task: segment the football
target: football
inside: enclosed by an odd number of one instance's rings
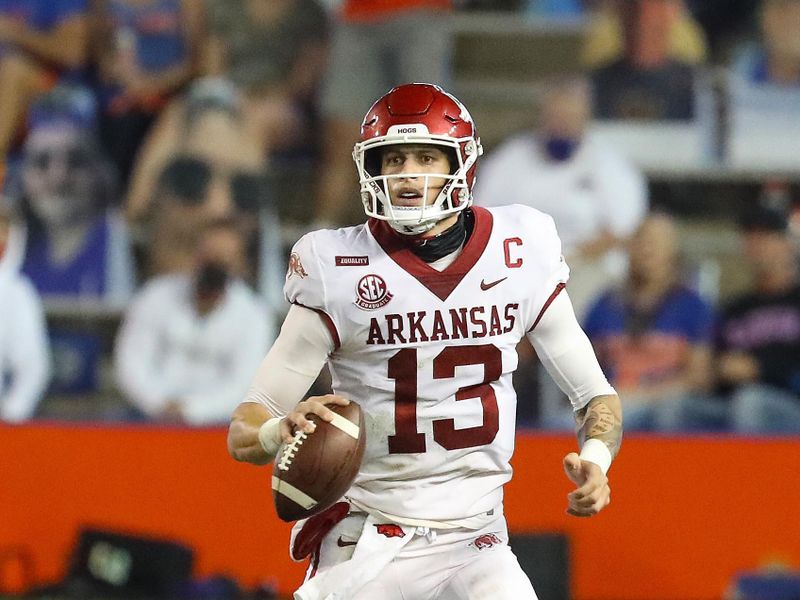
[[[293,521],[308,517],[328,508],[341,498],[351,485],[359,471],[365,448],[366,440],[363,413],[359,404],[352,401],[346,406],[332,405],[327,406],[337,415],[332,422],[327,422],[312,414],[307,417],[317,425],[313,433],[297,432],[292,442],[281,447],[275,459],[272,476],[273,497],[278,516],[285,521]]]

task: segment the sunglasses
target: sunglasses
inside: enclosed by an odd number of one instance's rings
[[[160,182],[165,191],[178,198],[181,203],[188,206],[205,204],[209,187],[215,177],[226,177],[233,202],[237,209],[247,212],[255,212],[263,204],[267,191],[267,179],[264,172],[240,170],[223,170],[201,159],[186,157],[179,157],[171,161],[163,171]]]
[[[62,151],[46,150],[29,152],[25,159],[27,164],[35,169],[42,171],[46,171],[50,169],[54,163],[61,162],[68,170],[87,169],[92,163],[92,157],[86,149],[74,147]]]

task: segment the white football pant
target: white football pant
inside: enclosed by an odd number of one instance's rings
[[[454,529],[428,530],[422,527],[403,527],[412,537],[402,548],[397,556],[373,579],[367,583],[348,600],[538,600],[532,586],[509,546],[505,518],[501,517],[482,530]],[[319,577],[336,565],[351,559],[356,543],[364,530],[365,514],[351,514],[333,528],[323,540],[316,560],[312,560],[307,576]]]

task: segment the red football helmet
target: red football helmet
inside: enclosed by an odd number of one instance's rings
[[[361,194],[366,214],[371,217],[387,221],[400,233],[412,235],[426,232],[442,219],[463,210],[471,205],[476,163],[483,151],[470,114],[462,103],[438,86],[424,83],[413,83],[397,86],[375,102],[366,115],[361,126],[361,141],[354,146],[353,156],[359,174]],[[428,144],[445,147],[451,162],[451,172],[439,174],[419,174],[381,175],[381,148],[398,144]],[[445,179],[445,184],[432,204],[415,207],[393,205],[389,196],[387,180],[399,177],[424,177],[426,193],[429,179]]]

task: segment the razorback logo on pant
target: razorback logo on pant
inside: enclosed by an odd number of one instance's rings
[[[481,550],[502,544],[502,541],[495,534],[492,533],[488,534],[484,534],[476,538],[472,543],[472,544],[477,550]]]
[[[400,526],[395,524],[375,524],[376,529],[378,534],[383,535],[388,538],[401,537],[399,538],[405,537],[406,534]]]

